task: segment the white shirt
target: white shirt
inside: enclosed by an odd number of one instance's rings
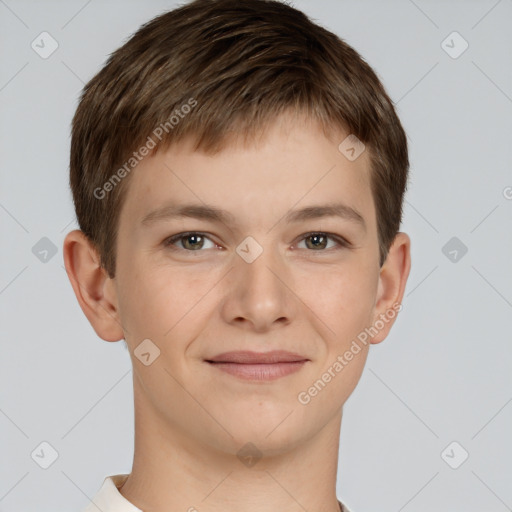
[[[94,497],[92,502],[82,511],[85,512],[144,512],[136,507],[125,498],[118,490],[128,478],[129,474],[119,474],[106,477],[101,487]],[[340,502],[342,508],[342,512],[351,512],[344,504]]]

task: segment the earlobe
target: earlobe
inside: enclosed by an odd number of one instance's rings
[[[66,235],[63,246],[63,254],[66,271],[81,308],[98,336],[106,341],[118,341],[124,338],[124,332],[120,322],[118,311],[117,298],[113,284],[113,280],[109,278],[105,270],[101,267],[99,255],[93,245],[82,231],[74,230]]]
[[[399,232],[395,237],[380,272],[374,319],[374,324],[377,334],[372,338],[371,343],[376,344],[384,340],[387,336],[400,310],[407,280],[409,275],[411,263],[410,250],[410,237],[405,233]]]

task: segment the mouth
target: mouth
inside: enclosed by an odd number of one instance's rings
[[[213,358],[205,360],[210,365],[224,372],[246,380],[265,381],[271,381],[299,371],[310,360],[307,358],[298,354],[284,351],[274,351],[263,353],[248,351],[240,351],[236,352],[229,352],[217,355]]]

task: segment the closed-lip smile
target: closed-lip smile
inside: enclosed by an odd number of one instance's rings
[[[234,351],[222,353],[205,360],[207,362],[213,366],[223,371],[240,378],[247,380],[265,381],[274,380],[285,376],[300,370],[309,359],[299,354],[281,350],[275,350],[267,352],[241,351]]]

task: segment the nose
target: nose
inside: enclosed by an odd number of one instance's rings
[[[264,332],[291,322],[296,312],[296,303],[290,282],[292,278],[290,272],[278,251],[262,244],[255,245],[253,240],[252,244],[242,245],[234,259],[234,269],[229,273],[225,284],[226,288],[226,298],[223,305],[222,313],[226,322],[257,332]],[[256,251],[259,245],[263,250],[255,259],[251,261],[250,251]]]

